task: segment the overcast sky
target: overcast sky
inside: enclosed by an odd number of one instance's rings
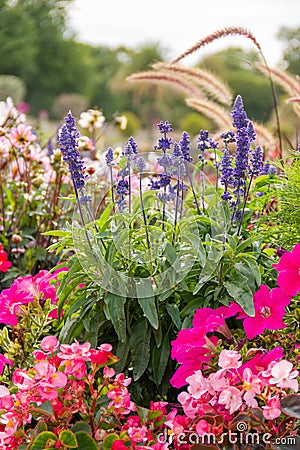
[[[281,59],[282,45],[276,38],[276,34],[281,26],[300,27],[300,0],[147,0],[76,0],[70,9],[71,24],[80,41],[98,45],[105,45],[113,47],[123,45],[133,48],[148,41],[159,42],[163,48],[168,49],[167,57],[172,58],[176,56],[210,33],[227,26],[240,26],[248,29],[257,38],[270,65],[274,65]],[[231,45],[236,45],[246,49],[253,48],[244,37],[226,37],[198,51],[197,55],[186,59],[186,64],[193,63],[193,59],[202,57],[208,53],[214,52]]]

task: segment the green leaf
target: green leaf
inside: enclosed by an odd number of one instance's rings
[[[166,258],[170,265],[173,265],[177,258],[176,252],[174,248],[171,244],[167,243],[164,252],[164,256],[165,254]]]
[[[181,321],[179,309],[176,303],[169,303],[167,304],[166,305],[166,309],[172,320],[178,330],[181,328]]]
[[[113,433],[111,434],[110,434],[104,439],[103,444],[103,450],[111,450],[113,442],[114,442],[119,439],[119,436],[117,434]]]
[[[151,330],[149,327],[147,319],[141,319],[135,323],[130,337],[129,344],[131,353],[131,357],[133,368],[133,378],[136,382],[142,375],[145,371],[148,365],[150,357],[150,346]]]
[[[119,339],[122,342],[124,342],[126,338],[126,320],[124,306],[126,302],[126,298],[117,295],[109,292],[107,292],[104,298],[104,301],[107,306],[109,317],[112,322]]]
[[[153,346],[152,351],[152,365],[154,381],[158,387],[161,383],[169,360],[170,350],[170,340],[168,332],[164,338],[161,346],[159,347]]]
[[[75,337],[79,335],[83,328],[83,324],[78,317],[73,317],[75,318],[68,318],[60,332],[59,337],[59,341],[63,343],[68,343],[72,342]]]
[[[77,450],[99,450],[99,449],[94,439],[87,433],[83,431],[78,431],[80,432],[75,433],[76,439],[78,443],[78,445]]]
[[[66,447],[71,448],[77,448],[78,446],[78,444],[75,436],[73,432],[69,430],[63,430],[59,435],[59,439]]]
[[[52,416],[54,412],[53,409],[53,408],[49,400],[47,400],[47,401],[38,406],[35,406],[35,410],[44,415],[48,416]]]
[[[143,279],[141,283],[136,285],[136,291],[139,305],[140,305],[142,310],[152,327],[157,330],[159,326],[158,315],[156,306],[156,302],[152,286],[150,280]]]
[[[253,302],[253,294],[250,289],[248,285],[247,278],[243,274],[236,272],[231,276],[230,281],[224,281],[224,285],[229,295],[233,298],[236,303],[238,303],[249,316],[254,317],[255,314]]]
[[[44,450],[46,447],[47,443],[51,440],[55,442],[57,441],[57,437],[54,433],[47,431],[43,431],[45,432],[40,433],[31,445],[30,448],[30,450]]]
[[[255,260],[249,258],[249,259],[242,261],[244,262],[235,263],[234,266],[237,272],[243,274],[247,279],[248,285],[254,295],[258,288],[261,283],[261,276],[260,271],[258,265]]]
[[[248,238],[244,241],[239,244],[236,249],[236,254],[244,252],[244,250],[255,242],[260,241],[260,236],[254,235]]]
[[[119,359],[119,362],[114,366],[117,373],[118,372],[119,373],[123,371],[126,365],[126,363],[129,351],[129,340],[127,336],[126,339],[123,343],[119,341],[117,347],[116,351],[116,355]]]
[[[75,423],[71,430],[74,434],[75,433],[79,431],[84,431],[90,434],[91,430],[89,424],[85,422],[81,421]]]

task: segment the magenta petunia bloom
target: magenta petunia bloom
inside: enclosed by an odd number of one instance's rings
[[[0,322],[8,325],[15,326],[18,324],[18,309],[22,304],[26,304],[31,302],[35,299],[31,294],[23,290],[19,290],[14,283],[10,288],[2,291],[0,295]]]
[[[278,276],[277,281],[278,286],[284,290],[286,294],[293,296],[300,292],[300,244],[296,244],[291,252],[285,252],[280,259],[278,264],[274,264],[273,267],[279,272]]]
[[[270,291],[266,285],[261,285],[258,291],[254,295],[254,299],[255,317],[249,317],[246,313],[242,312],[238,315],[237,319],[245,319],[243,323],[247,338],[251,340],[256,336],[260,334],[263,334],[265,329],[270,330],[275,330],[285,328],[286,324],[282,321],[285,314],[285,306],[289,305],[291,298],[286,292],[279,288],[275,288]]]

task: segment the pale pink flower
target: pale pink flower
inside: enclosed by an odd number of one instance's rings
[[[240,367],[242,364],[241,357],[240,353],[234,350],[224,350],[226,349],[222,350],[219,356],[219,359],[218,364],[221,368],[226,369],[231,369]]]
[[[240,408],[242,404],[241,393],[238,388],[232,386],[225,389],[225,390],[221,392],[217,403],[225,405],[225,408],[228,409],[230,414],[232,414]]]
[[[207,392],[207,384],[206,380],[203,376],[201,370],[197,370],[192,376],[187,377],[186,381],[189,383],[188,391],[193,397],[194,398],[199,399],[203,394]]]
[[[143,442],[147,441],[147,427],[144,425],[140,426],[142,427],[129,427],[128,430],[128,434],[130,438],[133,442]]]
[[[62,344],[60,347],[60,351],[57,356],[62,359],[66,360],[70,360],[77,359],[84,361],[88,361],[91,353],[90,350],[91,345],[88,341],[83,344],[79,344],[77,340],[75,338],[75,342],[69,345],[70,344]]]
[[[271,372],[272,377],[269,381],[269,383],[281,388],[289,388],[297,392],[298,390],[298,382],[296,378],[299,372],[298,370],[293,370],[293,365],[290,361],[283,360],[272,366]]]
[[[13,128],[11,129],[10,138],[12,145],[16,147],[21,149],[28,146],[37,139],[37,138],[36,134],[32,133],[32,127],[30,126],[26,126],[25,124],[21,124],[17,126],[19,127]]]
[[[10,395],[10,393],[7,387],[3,385],[0,385],[0,398]]]
[[[243,389],[245,392],[244,397],[243,397],[248,406],[250,406],[256,408],[258,405],[257,401],[255,398],[256,395],[261,393],[262,389],[262,383],[259,377],[258,377],[252,373],[251,369],[247,368],[246,368],[243,373],[243,378],[244,382],[243,385]]]
[[[177,397],[183,408],[185,415],[190,418],[195,418],[198,412],[197,404],[191,394],[187,393],[188,392],[183,391]]]
[[[265,406],[262,407],[263,411],[263,416],[268,420],[273,420],[280,416],[281,414],[280,402],[279,398],[276,396],[269,399],[268,400]]]
[[[222,369],[214,373],[209,374],[209,376],[207,380],[208,390],[208,392],[212,395],[216,395],[214,394],[223,390],[228,387],[228,383],[227,379],[224,375],[224,370]]]
[[[53,352],[58,349],[59,345],[59,342],[55,336],[47,336],[43,338],[40,345],[41,349],[45,351],[46,352]]]

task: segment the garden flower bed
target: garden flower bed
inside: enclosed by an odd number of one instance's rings
[[[81,126],[90,131],[90,136],[81,136],[70,111],[55,140],[42,147],[37,134],[10,105],[2,121],[0,141],[1,163],[0,221],[3,233],[0,248],[0,267],[3,287],[0,297],[0,367],[2,375],[0,389],[0,448],[15,450],[72,449],[245,449],[300,449],[299,339],[300,246],[298,228],[287,203],[300,197],[294,181],[300,167],[300,149],[289,149],[288,157],[273,161],[266,160],[262,146],[258,145],[255,127],[247,116],[242,97],[237,95],[230,114],[232,126],[215,137],[201,129],[195,142],[185,131],[177,135],[168,121],[158,122],[157,141],[150,150],[140,150],[138,142],[131,136],[120,150],[109,148],[101,155],[95,155],[95,131],[103,126],[104,116],[98,111],[89,110],[81,116]]]

